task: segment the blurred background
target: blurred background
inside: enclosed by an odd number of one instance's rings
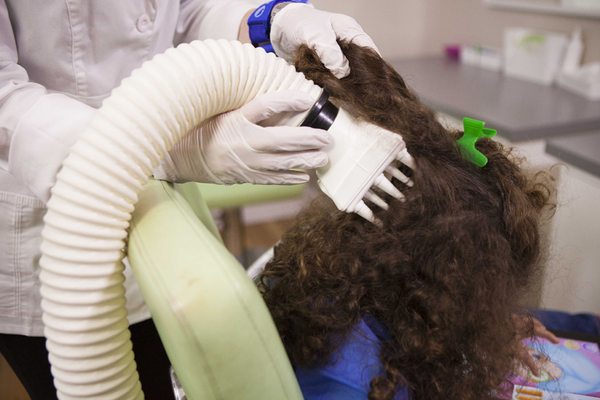
[[[440,54],[444,45],[450,43],[459,43],[467,45],[486,45],[502,47],[504,28],[517,26],[561,32],[567,34],[578,26],[585,30],[586,44],[584,61],[600,61],[600,0],[586,0],[579,2],[552,0],[423,0],[376,0],[368,2],[359,0],[312,0],[313,4],[320,9],[352,15],[372,37],[385,58],[418,56]]]
[[[355,18],[372,37],[386,60],[394,66],[423,101],[437,111],[441,121],[451,127],[462,129],[462,117],[469,116],[487,121],[487,126],[498,130],[498,139],[512,146],[527,158],[529,170],[547,169],[555,176],[557,188],[557,212],[543,230],[550,252],[544,266],[544,274],[532,290],[528,305],[567,311],[600,313],[600,0],[362,0],[312,0],[317,8],[349,15]],[[215,187],[206,187],[208,200],[228,247],[247,267],[279,239],[298,211],[314,197],[316,188],[309,185],[283,190],[240,188],[240,195],[231,196]],[[0,400],[24,400],[28,398],[0,356]]]

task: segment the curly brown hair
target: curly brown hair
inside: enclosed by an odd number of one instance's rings
[[[497,141],[481,140],[477,146],[490,160],[482,169],[463,159],[455,142],[461,133],[447,131],[407,87],[399,74],[373,51],[342,42],[342,48],[353,70],[348,77],[338,80],[321,64],[313,51],[304,48],[297,57],[297,68],[328,91],[336,103],[356,116],[402,135],[417,165],[412,173],[413,187],[407,187],[398,181],[393,182],[407,196],[404,202],[387,197],[390,209],[376,213],[383,226],[376,226],[355,215],[341,212],[325,197],[318,200],[296,220],[295,226],[284,235],[262,277],[260,286],[292,363],[300,368],[325,365],[361,319],[368,315],[383,325],[390,337],[381,343],[380,358],[385,373],[371,380],[369,399],[391,399],[401,386],[407,386],[413,399],[492,399],[514,367],[518,337],[512,314],[520,309],[519,300],[536,272],[541,251],[539,225],[542,212],[549,203],[550,186],[544,175],[526,175],[519,165],[520,161]]]

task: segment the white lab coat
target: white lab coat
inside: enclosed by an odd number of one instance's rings
[[[262,0],[0,0],[0,332],[38,336],[43,335],[38,277],[42,222],[46,203],[57,172],[68,151],[103,100],[134,69],[153,56],[177,43],[206,38],[237,38],[239,25],[246,12],[260,4]],[[150,317],[128,268],[125,273],[130,324]]]

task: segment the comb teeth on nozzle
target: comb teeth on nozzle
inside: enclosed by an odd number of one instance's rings
[[[386,201],[372,190],[377,189],[397,199],[404,200],[404,196],[384,174],[384,172],[408,186],[412,186],[412,181],[399,169],[393,165],[399,162],[410,168],[414,168],[414,161],[406,150],[404,142],[401,136],[378,126],[355,119],[341,108],[329,130],[333,140],[328,150],[329,162],[327,166],[317,169],[317,173],[319,186],[324,193],[333,200],[339,210],[347,212],[354,212],[373,223],[377,223],[374,213],[365,202],[369,202],[385,210],[389,207]]]

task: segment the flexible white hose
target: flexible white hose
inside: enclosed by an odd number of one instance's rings
[[[284,61],[251,46],[235,42],[206,40],[185,44],[156,56],[131,74],[105,101],[70,153],[57,177],[44,221],[40,278],[45,332],[54,381],[59,399],[139,399],[143,397],[134,361],[127,320],[122,260],[129,222],[138,194],[167,151],[190,129],[214,115],[240,107],[258,95],[267,92],[288,89],[303,90],[317,98],[322,90]]]

